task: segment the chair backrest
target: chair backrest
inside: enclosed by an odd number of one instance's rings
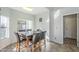
[[[41,40],[44,39],[45,39],[46,33],[46,31],[42,31],[44,32],[41,32]]]
[[[20,37],[18,33],[15,33],[16,36],[19,43],[20,43]]]
[[[33,35],[33,38],[32,43],[35,44],[38,42],[39,42],[39,41],[41,37],[40,38],[40,33],[37,33]]]
[[[22,39],[26,39],[26,35],[22,34],[21,33],[22,37],[21,35]]]

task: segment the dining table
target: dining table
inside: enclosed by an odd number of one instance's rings
[[[21,33],[23,32],[19,33],[24,35],[21,36],[24,36],[20,39],[24,39],[23,38],[25,39],[24,44],[24,45],[26,48],[30,48],[32,46],[33,36],[34,35],[37,33],[41,33],[37,31],[35,32],[31,32]]]

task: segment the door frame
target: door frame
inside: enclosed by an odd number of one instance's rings
[[[73,14],[63,15],[63,45],[64,43],[64,37],[65,27],[64,20],[64,16],[73,15],[75,15],[76,14],[76,22],[77,24],[77,13],[75,13]],[[77,45],[77,38],[76,40],[76,47]],[[77,26],[76,25],[76,27],[77,27]],[[77,33],[76,32],[76,34],[77,34]],[[77,36],[76,35],[76,37],[77,37]]]

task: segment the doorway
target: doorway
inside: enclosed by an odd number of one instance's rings
[[[64,38],[63,42],[64,40],[64,45],[73,46],[77,46],[77,14],[70,14],[72,15],[67,15],[63,17],[64,24],[63,22],[64,26],[63,25],[64,33],[63,31],[64,34]]]

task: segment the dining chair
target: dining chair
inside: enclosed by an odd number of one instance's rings
[[[17,39],[16,46],[16,51],[20,52],[20,37],[18,33],[15,33]]]
[[[41,36],[40,38],[40,33],[37,33],[33,35],[32,43],[31,50],[32,52],[36,50],[34,49],[40,48],[40,45],[41,41],[40,43]]]
[[[26,47],[25,44],[26,44],[26,40],[25,36],[21,35],[18,34],[20,33],[15,33],[15,34],[17,38],[16,47],[16,51],[19,52],[20,52],[21,46],[20,48],[21,44],[21,43],[25,42],[23,45]],[[23,46],[22,48],[24,48]]]
[[[41,34],[41,42],[43,39],[45,47],[46,47],[46,31],[42,31]]]

